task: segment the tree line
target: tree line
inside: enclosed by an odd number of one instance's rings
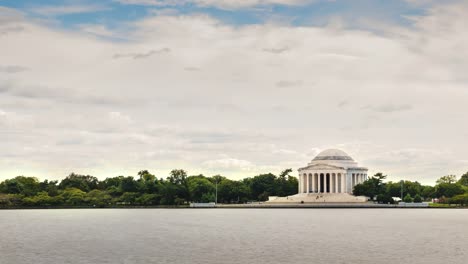
[[[72,173],[59,182],[46,180],[40,181],[34,177],[20,176],[0,182],[0,207],[4,208],[23,207],[107,207],[130,206],[175,206],[186,205],[190,202],[212,202],[216,200],[220,203],[244,203],[256,201],[266,201],[269,196],[286,196],[296,194],[298,190],[298,179],[290,175],[291,169],[285,170],[278,175],[270,173],[247,178],[240,180],[232,180],[219,175],[209,177],[202,175],[188,176],[186,171],[178,169],[171,171],[167,178],[158,178],[146,170],[139,171],[137,176],[122,176],[107,178],[101,181],[97,177]],[[442,203],[450,203],[468,205],[468,171],[458,179],[453,175],[444,176],[438,179],[435,186],[423,185],[418,182],[407,181],[391,182],[385,182],[386,176],[379,172],[364,182],[355,186],[352,194],[366,196],[375,201],[382,203],[395,203],[394,197],[403,197],[404,202],[415,202],[428,201],[436,197]]]
[[[395,203],[394,197],[403,197],[403,202],[416,202],[429,201],[435,198],[441,203],[468,205],[468,171],[458,179],[455,175],[450,175],[444,176],[438,179],[435,186],[423,185],[418,182],[407,181],[391,182],[384,182],[387,176],[383,175],[382,173],[378,173],[364,182],[355,186],[353,190],[353,194],[366,196],[380,203]]]
[[[35,177],[20,176],[0,182],[0,207],[42,207],[75,206],[98,207],[133,206],[164,206],[185,205],[191,202],[213,202],[217,199],[218,203],[245,203],[251,201],[265,201],[270,196],[285,196],[296,194],[298,183],[297,178],[291,176],[292,169],[285,170],[278,175],[270,173],[239,180],[232,180],[222,176],[207,177],[203,175],[188,176],[186,171],[177,169],[171,171],[167,178],[158,178],[146,170],[138,172],[137,177],[129,176],[122,176],[107,178],[101,181],[96,177],[88,175],[71,174],[59,182],[46,180],[40,181]]]

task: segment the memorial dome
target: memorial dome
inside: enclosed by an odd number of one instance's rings
[[[341,150],[337,149],[328,149],[321,152],[313,159],[314,161],[323,160],[348,160],[353,161],[353,160],[348,154]]]

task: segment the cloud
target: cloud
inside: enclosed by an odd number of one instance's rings
[[[468,155],[465,140],[468,129],[465,119],[468,55],[464,47],[468,47],[466,5],[435,6],[423,14],[412,18],[408,27],[394,25],[378,33],[361,29],[285,25],[273,24],[237,25],[227,24],[206,14],[161,16],[150,14],[106,32],[106,26],[99,23],[64,29],[20,17],[7,20],[7,26],[21,26],[23,31],[0,36],[0,54],[3,71],[0,75],[0,103],[2,114],[0,174],[6,177],[22,173],[61,177],[72,168],[103,177],[134,173],[143,168],[154,169],[163,174],[174,168],[184,168],[194,173],[224,174],[233,178],[251,176],[271,169],[276,172],[289,167],[295,169],[306,165],[315,154],[314,148],[324,149],[333,146],[341,147],[373,172],[382,170],[393,177],[402,176],[430,183],[438,176],[466,170],[465,164],[451,161]],[[403,164],[388,152],[393,150],[414,149],[424,145],[427,152],[443,150],[446,157],[442,163],[437,160],[441,155],[426,154],[412,159],[419,162]],[[29,69],[18,74],[7,74],[4,68],[17,65]],[[89,37],[109,34],[110,38]],[[293,88],[279,90],[276,85]],[[365,144],[352,144],[348,142],[369,142]]]
[[[19,32],[24,30],[24,28],[21,24],[24,20],[24,16],[22,12],[16,11],[16,10],[0,6],[0,37],[3,35],[8,35],[6,34],[12,33]]]
[[[340,108],[343,108],[349,105],[349,101],[345,100],[341,101],[336,105]]]
[[[289,48],[287,47],[284,47],[280,48],[264,48],[263,51],[276,54],[280,54],[289,50]]]
[[[236,9],[253,7],[257,6],[272,5],[288,5],[293,6],[304,5],[316,2],[316,0],[114,0],[122,4],[133,5],[160,6],[176,6],[192,4],[197,5],[203,7],[215,7],[223,9]]]
[[[93,13],[97,12],[110,10],[111,8],[106,6],[100,5],[67,5],[57,6],[43,6],[37,7],[30,9],[30,12],[44,16],[58,16],[71,14],[88,13]]]
[[[413,109],[413,106],[408,104],[385,104],[381,105],[368,105],[362,108],[365,109],[370,110],[375,112],[388,113],[406,111],[408,111]]]
[[[147,52],[141,53],[128,53],[120,54],[122,53],[114,54],[113,58],[116,59],[125,58],[129,57],[135,59],[140,59],[147,58],[156,54],[166,53],[170,52],[170,49],[168,48],[161,48],[163,49],[155,50],[151,50]]]
[[[96,36],[107,37],[111,37],[116,36],[114,32],[108,29],[109,28],[104,25],[96,24],[81,24],[77,26],[82,32],[88,33]]]
[[[283,80],[276,83],[276,85],[277,87],[284,88],[296,86],[298,86],[302,85],[303,82],[299,80],[295,81],[289,81]]]
[[[190,2],[189,0],[114,0],[117,2],[121,4],[130,5],[137,5],[156,6],[175,6],[184,5]]]
[[[200,71],[200,68],[196,67],[184,67],[184,70],[189,71]]]
[[[23,13],[14,9],[4,7],[0,6],[0,26],[3,25],[16,22],[19,22],[24,20],[24,16]]]
[[[1,72],[8,73],[17,73],[25,71],[29,70],[28,69],[28,68],[16,65],[8,65],[4,66],[0,65],[0,74]]]
[[[226,169],[232,169],[249,170],[254,166],[252,163],[246,160],[237,159],[233,158],[222,158],[224,159],[210,160],[203,162],[203,165],[206,166],[211,169],[215,169],[219,170]]]

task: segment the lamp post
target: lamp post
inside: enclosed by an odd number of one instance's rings
[[[401,185],[401,201],[403,201],[403,180],[400,181]]]
[[[215,204],[217,204],[217,191],[218,193],[217,188],[218,180],[216,180],[215,183]]]

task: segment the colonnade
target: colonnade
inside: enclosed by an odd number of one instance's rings
[[[299,176],[299,193],[347,193],[347,174],[345,173],[304,173]],[[348,173],[350,177],[351,190],[356,185],[363,182],[367,179],[367,174],[361,173]]]

